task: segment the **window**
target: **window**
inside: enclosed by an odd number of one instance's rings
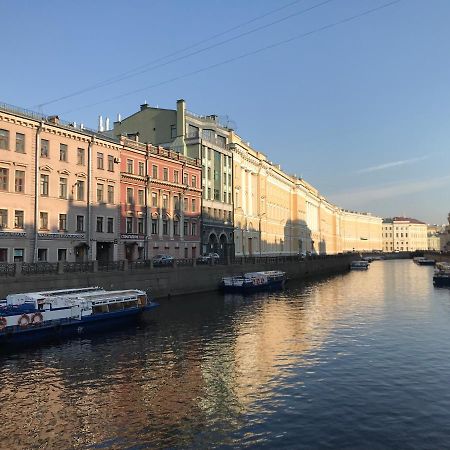
[[[102,184],[97,184],[97,191],[96,189],[97,195],[97,201],[98,203],[102,203],[104,199],[104,185]]]
[[[144,162],[139,162],[138,165],[138,170],[139,176],[144,176],[145,174],[145,166]]]
[[[107,190],[107,202],[111,204],[115,203],[114,202],[114,186],[112,185],[108,185]]]
[[[163,168],[163,179],[164,181],[168,181],[168,168]]]
[[[133,174],[133,160],[129,159],[127,159],[127,173],[129,174]]]
[[[174,220],[173,225],[173,232],[175,236],[179,236],[179,222],[178,220]]]
[[[225,148],[226,144],[226,138],[223,136],[217,135],[217,145],[223,148]]]
[[[0,248],[0,262],[8,262],[8,249],[6,248]]]
[[[9,131],[4,129],[0,129],[0,149],[10,150],[9,149]]]
[[[138,234],[143,234],[144,232],[144,219],[142,218],[138,218],[137,221],[137,230]]]
[[[175,170],[174,173],[174,183],[179,183],[179,171]]]
[[[214,189],[214,200],[219,200],[220,202],[220,190],[216,189]]]
[[[187,186],[188,184],[188,174],[185,173],[183,179],[183,184]]]
[[[5,168],[0,168],[0,191],[8,191],[9,174],[9,170]]]
[[[140,205],[144,205],[144,190],[138,190],[138,204]]]
[[[168,221],[169,220],[165,219],[163,221],[163,235],[167,235],[168,233]]]
[[[127,202],[128,204],[132,204],[133,202],[133,188],[127,188]]]
[[[48,251],[49,250],[40,248],[39,250],[38,248],[38,261],[41,262],[46,262],[47,260]]]
[[[20,248],[16,248],[14,249],[13,258],[14,262],[23,262],[24,260],[24,249]]]
[[[40,229],[45,230],[49,229],[48,228],[48,213],[46,212],[40,212]]]
[[[171,125],[171,138],[173,139],[177,137],[177,129],[176,125]]]
[[[68,148],[66,144],[60,144],[60,161],[67,161],[68,152]]]
[[[152,165],[152,178],[157,179],[158,177],[158,167],[156,165]]]
[[[15,210],[14,224],[14,228],[21,229],[25,228],[24,227],[24,211],[22,210]]]
[[[84,200],[85,182],[80,180],[78,180],[77,183],[77,199],[78,201],[82,201]]]
[[[67,199],[67,178],[60,178],[59,183],[59,198],[63,199]]]
[[[197,188],[197,177],[194,175],[192,175],[191,180],[191,186],[195,188],[196,186]]]
[[[188,221],[184,221],[183,228],[184,237],[185,236],[189,235],[188,234]]]
[[[158,207],[158,194],[156,192],[152,192],[151,196],[152,200],[152,207]]]
[[[167,194],[163,194],[162,197],[162,208],[164,209],[168,209],[168,196]]]
[[[64,262],[67,261],[67,249],[58,249],[58,261]]]
[[[96,220],[96,231],[99,232],[103,232],[103,224],[104,220],[103,217],[99,217],[99,215]]]
[[[16,152],[21,153],[25,153],[25,134],[20,133],[16,133]]]
[[[97,168],[99,169],[103,169],[104,167],[104,157],[103,153],[97,152]]]
[[[189,202],[188,198],[184,198],[183,202],[184,202],[183,208],[186,213],[188,210],[188,206]]]
[[[15,173],[15,192],[19,193],[24,192],[25,178],[25,171],[20,170],[16,170]]]
[[[113,172],[114,172],[114,157],[112,155],[108,155],[108,171]]]
[[[77,151],[77,164],[80,165],[85,165],[85,149],[81,148],[78,148]]]
[[[41,139],[41,147],[40,156],[48,158],[49,156],[49,141],[45,139]]]
[[[8,226],[8,210],[6,209],[0,209],[0,229],[7,228]]]
[[[191,210],[192,212],[196,212],[196,199],[192,199],[191,204]]]
[[[133,218],[131,217],[127,217],[126,220],[126,233],[133,233]]]
[[[210,199],[211,199],[211,188],[208,188],[208,194],[207,198]]]
[[[212,141],[214,137],[214,130],[208,129],[204,129],[202,132],[202,137],[207,140]]]
[[[158,220],[156,219],[152,219],[151,224],[151,233],[153,234],[157,234],[158,232]]]
[[[47,175],[41,174],[40,179],[40,195],[43,196],[48,196],[49,194],[49,176]]]
[[[188,127],[188,137],[199,137],[199,128],[189,124]]]
[[[114,218],[109,217],[108,219],[107,217],[107,233],[113,233],[114,231]]]
[[[192,236],[196,236],[197,232],[197,225],[194,221],[191,225],[191,234]]]
[[[174,204],[174,208],[175,210],[179,210],[180,206],[180,197],[177,195],[176,194],[173,198]]]
[[[211,178],[211,169],[212,168],[208,167],[207,172],[207,179],[210,180]]]
[[[77,215],[76,220],[76,231],[79,232],[84,232],[84,216],[82,215]]]
[[[67,231],[67,214],[59,214],[59,219],[58,226],[59,231]]]

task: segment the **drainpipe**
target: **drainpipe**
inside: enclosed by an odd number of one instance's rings
[[[35,174],[34,211],[34,235],[33,262],[36,263],[38,259],[38,235],[39,213],[39,188],[40,184],[39,175],[39,160],[41,148],[41,141],[40,136],[43,126],[43,121],[41,121],[38,127],[36,132],[35,149],[35,159],[34,164]]]
[[[144,227],[145,232],[144,243],[144,260],[148,259],[149,232],[148,225],[149,225],[148,216],[149,211],[148,204],[148,199],[149,177],[148,173],[149,169],[149,163],[148,165],[149,156],[150,144],[146,143],[145,164],[145,181],[144,202],[145,206]]]
[[[92,261],[92,256],[91,235],[91,216],[92,212],[91,195],[91,190],[92,168],[92,151],[94,139],[93,135],[88,145],[88,162],[87,185],[87,233],[88,257],[88,261]]]

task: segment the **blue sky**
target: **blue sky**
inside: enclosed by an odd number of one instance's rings
[[[317,32],[322,28],[385,4],[390,0],[179,0],[79,1],[75,2],[48,1],[0,0],[2,23],[2,67],[0,71],[1,101],[50,114],[95,128],[98,114],[111,117],[131,115],[145,101],[154,106],[175,108],[176,99],[185,98],[189,109],[200,114],[216,114],[226,117],[240,135],[288,172],[302,176],[333,202],[345,208],[371,212],[382,217],[406,215],[431,223],[444,223],[450,208],[450,97],[449,82],[450,2],[446,0],[403,0],[367,15]],[[57,102],[51,102],[143,66],[140,74]],[[241,58],[230,60],[311,31],[315,33]],[[166,56],[202,41],[202,44],[168,58]],[[212,45],[212,49],[185,56]],[[208,70],[198,71],[216,64],[220,64]]]

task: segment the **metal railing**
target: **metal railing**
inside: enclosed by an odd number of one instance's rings
[[[64,273],[86,272],[93,272],[94,268],[94,266],[93,262],[74,262],[72,263],[65,263],[63,269]]]
[[[113,271],[123,271],[124,269],[125,262],[123,261],[112,261],[108,262],[103,262],[98,264],[98,271],[106,272]]]
[[[22,263],[21,269],[21,273],[25,275],[38,274],[53,274],[58,273],[58,263],[39,262],[37,263]]]
[[[16,272],[16,266],[13,262],[13,264],[4,263],[0,263],[0,277],[7,277],[9,276],[14,277]]]

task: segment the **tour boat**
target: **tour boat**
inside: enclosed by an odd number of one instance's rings
[[[226,292],[244,292],[242,293],[264,290],[274,290],[281,289],[284,287],[286,280],[286,273],[281,271],[261,271],[259,272],[254,272],[246,273],[241,276],[223,277],[220,286],[221,289]]]
[[[414,261],[419,265],[434,266],[436,263],[436,261],[432,259],[428,259],[424,257],[417,257],[419,258],[414,258]]]
[[[367,270],[369,267],[369,262],[364,260],[357,260],[351,262],[350,267],[351,270]]]
[[[0,302],[0,342],[12,342],[37,339],[39,337],[64,336],[83,333],[87,328],[95,331],[134,318],[143,312],[158,305],[149,300],[146,293],[138,289],[107,291],[99,287],[90,287],[77,289],[56,290],[8,295],[5,301]]]
[[[435,272],[433,278],[433,284],[438,287],[449,286],[450,288],[450,263],[446,262],[438,262],[437,264],[436,262],[436,267]]]

